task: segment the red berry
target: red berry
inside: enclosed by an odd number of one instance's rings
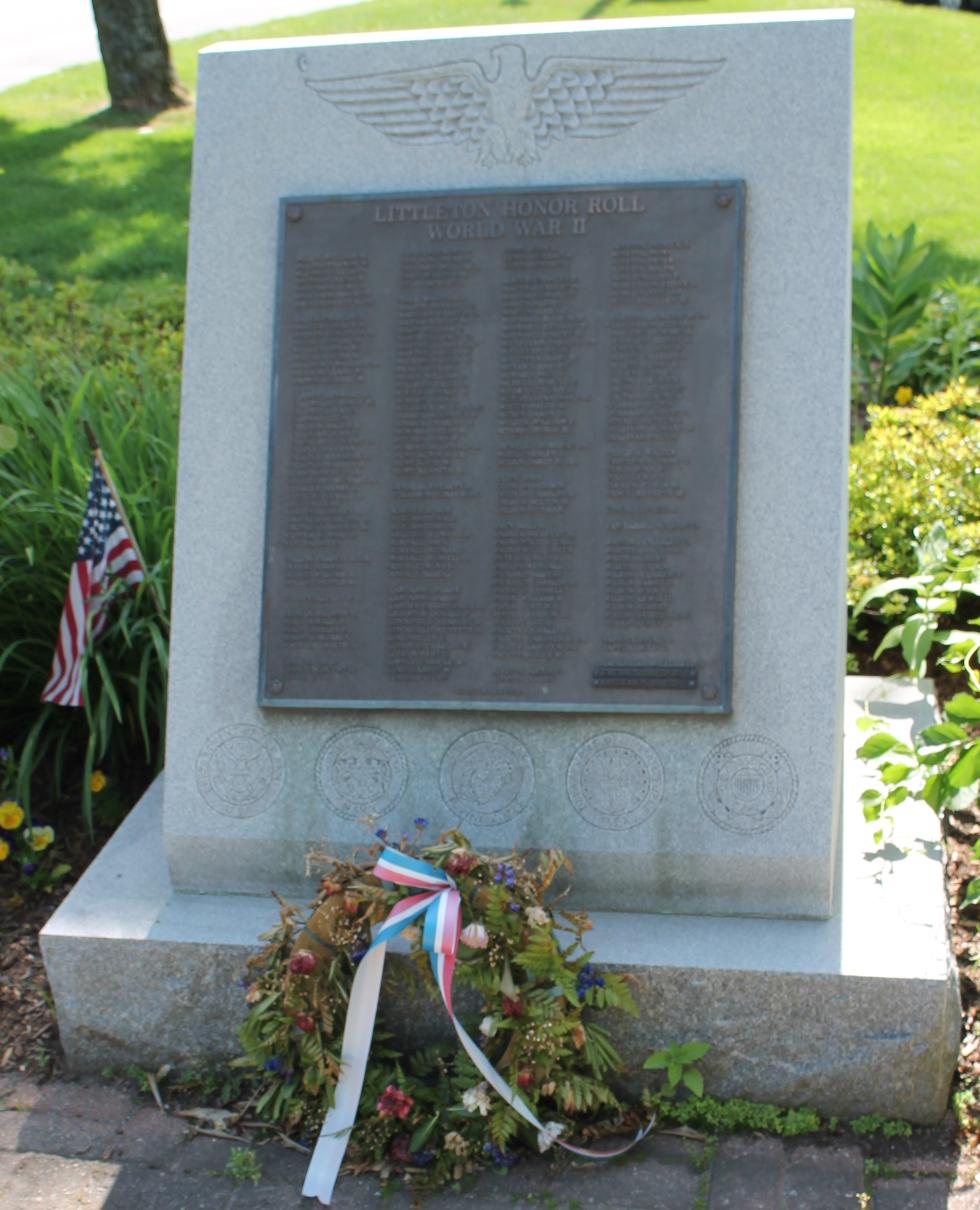
[[[526,1088],[530,1086],[533,1082],[533,1072],[529,1069],[526,1068],[519,1071],[517,1077],[517,1083],[519,1087]]]
[[[313,1018],[310,1014],[301,1012],[297,1014],[294,1019],[294,1023],[298,1029],[304,1032],[311,1032],[315,1027],[315,1022]]]

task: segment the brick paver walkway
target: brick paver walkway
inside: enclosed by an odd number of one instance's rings
[[[307,1158],[273,1142],[254,1149],[261,1172],[260,1183],[235,1184],[226,1171],[232,1151],[247,1144],[193,1134],[189,1121],[134,1100],[126,1091],[97,1082],[54,1080],[42,1085],[21,1076],[0,1076],[0,1210],[299,1210],[316,1205],[299,1194]],[[858,1210],[867,1188],[871,1190],[870,1210],[980,1210],[980,1186],[955,1180],[949,1154],[900,1156],[893,1163],[867,1162],[864,1150],[851,1141],[820,1138],[817,1142],[737,1135],[711,1144],[661,1133],[650,1137],[625,1159],[600,1165],[529,1160],[506,1176],[484,1173],[457,1191],[446,1191],[424,1203],[431,1210],[478,1205],[484,1210],[511,1210],[520,1205],[547,1210],[777,1210]],[[333,1204],[340,1210],[361,1210],[382,1205],[379,1183],[372,1177],[342,1179]],[[411,1198],[399,1190],[382,1202],[396,1210],[409,1210]]]

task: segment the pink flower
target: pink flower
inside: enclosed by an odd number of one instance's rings
[[[454,850],[445,863],[445,871],[454,877],[466,875],[478,862],[477,857],[460,850]]]
[[[460,941],[469,948],[481,950],[487,948],[489,941],[489,936],[487,930],[482,924],[474,922],[465,927],[460,934]]]
[[[312,952],[302,949],[297,951],[292,957],[289,964],[290,971],[295,974],[300,974],[304,975],[309,974],[314,970],[317,964],[316,956]]]
[[[376,1109],[380,1117],[396,1117],[400,1120],[404,1120],[410,1112],[414,1102],[413,1098],[393,1085],[387,1085],[377,1103]]]

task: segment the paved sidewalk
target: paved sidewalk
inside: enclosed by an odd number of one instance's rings
[[[99,58],[99,47],[90,0],[0,0],[0,90],[74,64],[94,61]],[[160,13],[168,38],[172,40],[209,32],[246,26],[279,17],[294,16],[359,2],[363,0],[159,0]]]
[[[506,1176],[485,1172],[458,1190],[443,1192],[424,1203],[431,1210],[478,1205],[484,1210],[511,1210],[522,1204],[552,1210],[857,1210],[867,1186],[872,1210],[980,1210],[980,1185],[958,1185],[950,1168],[956,1163],[949,1148],[930,1141],[925,1149],[898,1140],[888,1160],[866,1158],[866,1149],[846,1140],[783,1140],[752,1136],[730,1137],[715,1145],[664,1134],[652,1136],[626,1158],[606,1164],[528,1160]],[[299,1210],[316,1205],[300,1196],[306,1158],[274,1142],[256,1147],[260,1182],[237,1184],[226,1174],[230,1156],[248,1145],[194,1134],[187,1119],[163,1113],[154,1105],[135,1101],[124,1089],[90,1080],[38,1083],[17,1075],[0,1076],[0,1208],[7,1210]],[[342,1178],[333,1205],[340,1210],[364,1210],[382,1205],[379,1184],[374,1177]],[[383,1201],[397,1210],[408,1210],[411,1198],[399,1190]]]

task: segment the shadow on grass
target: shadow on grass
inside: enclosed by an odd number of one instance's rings
[[[0,227],[0,254],[32,264],[44,277],[64,279],[80,275],[111,282],[153,277],[163,273],[180,280],[184,275],[190,182],[191,137],[175,137],[165,129],[143,135],[136,132],[146,127],[152,115],[120,113],[107,108],[66,125],[29,130],[0,115],[0,207],[5,221]]]

